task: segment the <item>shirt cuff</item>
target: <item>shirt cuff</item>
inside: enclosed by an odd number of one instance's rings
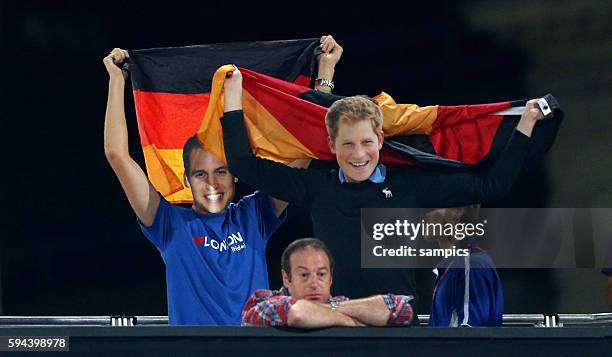
[[[237,110],[235,110],[224,112],[224,114],[222,118],[231,117],[235,117],[243,114],[243,110],[241,109]]]

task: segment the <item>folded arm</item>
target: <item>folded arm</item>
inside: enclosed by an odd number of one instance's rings
[[[304,328],[321,328],[335,326],[358,326],[359,322],[346,315],[328,308],[320,304],[305,300],[296,300],[289,296],[274,296],[270,295],[266,296],[266,291],[257,291],[249,300],[245,306],[242,318],[242,324],[245,326],[286,326]]]
[[[324,305],[319,304],[306,300],[299,300],[289,309],[288,316],[287,325],[292,327],[307,328],[319,328],[335,326],[362,326],[363,324],[359,321],[337,310],[332,310]]]
[[[377,295],[365,298],[341,302],[336,311],[343,313],[367,325],[378,326],[401,326],[410,324],[413,317],[413,309],[409,302],[413,297],[400,295],[387,294],[385,295]]]

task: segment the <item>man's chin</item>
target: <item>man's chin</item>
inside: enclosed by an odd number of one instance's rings
[[[363,168],[355,168],[351,166],[346,170],[343,169],[348,182],[362,182],[367,180],[374,171],[375,167],[370,167],[372,166],[368,165]]]
[[[370,176],[362,173],[356,173],[358,174],[353,174],[349,176],[347,176],[347,181],[349,182],[353,182],[353,183],[366,181],[369,177]]]
[[[208,214],[215,214],[220,213],[224,211],[227,205],[228,204],[209,204],[205,205],[201,205],[199,206],[201,213]]]
[[[324,303],[326,302],[321,295],[316,295],[314,296],[306,296],[305,299],[314,302]]]
[[[210,213],[213,214],[217,214],[223,212],[223,210],[226,208],[222,207],[224,208],[217,206],[213,206],[215,207],[210,207],[206,210]]]

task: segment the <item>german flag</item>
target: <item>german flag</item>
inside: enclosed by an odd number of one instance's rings
[[[175,75],[158,64],[164,59],[174,67],[181,67],[185,57],[177,54],[185,48],[162,49],[160,54],[147,49],[147,70],[132,71],[134,91],[140,131],[149,176],[155,187],[169,200],[175,202],[187,202],[191,200],[190,192],[182,186],[183,169],[181,151],[184,141],[197,131],[199,139],[206,149],[225,161],[220,120],[223,114],[223,84],[226,73],[233,70],[233,65],[222,66],[212,75],[211,68],[208,78],[186,73]],[[526,100],[510,101],[487,104],[452,106],[420,106],[413,104],[396,104],[392,97],[383,92],[374,98],[381,107],[384,118],[385,145],[381,154],[381,161],[388,165],[417,165],[440,170],[472,170],[488,165],[502,150],[518,121]],[[288,75],[274,73],[269,66],[266,73],[233,60],[243,73],[243,104],[248,133],[254,153],[258,156],[285,163],[301,158],[308,157],[319,160],[336,160],[327,145],[324,118],[328,105],[343,97],[314,91],[307,87],[318,42],[307,40],[311,45],[305,46],[301,56],[301,70]],[[555,120],[544,121],[536,127],[528,161],[533,162],[541,158],[551,146],[558,130],[563,114],[555,98],[547,94],[547,102],[555,112]],[[217,45],[214,56],[220,56],[220,60],[242,56],[253,58],[248,44],[239,44],[248,49],[233,56],[223,54],[223,45]],[[146,92],[142,90],[145,81],[148,88],[180,88],[187,93],[161,93],[157,91]],[[204,51],[200,46],[187,48],[202,61],[214,53]],[[140,51],[133,51],[132,61],[141,65]],[[161,72],[161,81],[156,81],[158,66]],[[208,92],[195,88],[195,83]],[[212,83],[205,79],[212,77]]]
[[[503,148],[517,124],[527,99],[486,104],[451,106],[436,105],[423,107],[413,104],[397,104],[390,95],[383,92],[374,98],[380,106],[384,117],[383,130],[386,137],[380,160],[390,166],[410,164],[442,169],[475,169],[492,161]],[[315,91],[300,85],[284,81],[240,67],[243,77],[243,107],[249,139],[255,155],[283,163],[306,157],[321,160],[335,160],[335,156],[329,150],[324,119],[327,108],[335,101],[344,97]],[[213,79],[211,101],[198,136],[204,147],[225,162],[220,119],[223,114],[223,84],[227,73],[234,69],[233,65],[225,65],[217,71]],[[555,120],[545,121],[537,126],[533,135],[534,139],[528,162],[539,160],[552,144],[561,122],[562,112],[555,98],[546,94],[545,99],[555,114]]]
[[[315,66],[315,58],[320,52],[318,39],[218,44],[182,47],[130,50],[130,58],[127,67],[131,74],[134,99],[138,123],[139,132],[149,179],[157,190],[171,202],[180,203],[192,202],[191,192],[183,186],[183,177],[182,148],[186,140],[201,128],[204,115],[211,99],[211,78],[219,66],[229,63],[235,63],[240,66],[287,81],[305,86],[309,85]]]

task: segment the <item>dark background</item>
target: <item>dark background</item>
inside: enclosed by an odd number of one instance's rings
[[[523,176],[503,205],[522,207],[608,207],[612,205],[610,138],[609,102],[612,97],[612,3],[604,1],[532,1],[433,1],[397,6],[375,2],[366,7],[312,3],[252,4],[247,8],[225,3],[200,2],[196,4],[111,2],[92,4],[85,2],[1,2],[0,7],[0,32],[2,80],[1,99],[3,150],[4,211],[2,215],[0,284],[1,288],[0,314],[9,315],[167,315],[164,267],[156,249],[145,239],[103,152],[103,125],[108,78],[101,59],[114,47],[133,49],[224,42],[308,38],[332,33],[345,50],[335,75],[337,94],[376,94],[383,89],[401,103],[450,105],[502,101],[553,93],[564,107],[566,118],[557,141],[546,161]],[[500,271],[505,285],[507,313],[592,312],[605,310],[602,274],[592,269],[552,270],[514,270]],[[268,250],[271,287],[280,286],[278,256],[288,241],[309,234],[310,227],[300,210],[292,210],[289,222],[273,237]],[[132,155],[143,164],[131,95],[126,96]],[[433,275],[427,270],[418,271],[422,313],[427,313]],[[249,189],[241,185],[240,192],[249,193]]]

